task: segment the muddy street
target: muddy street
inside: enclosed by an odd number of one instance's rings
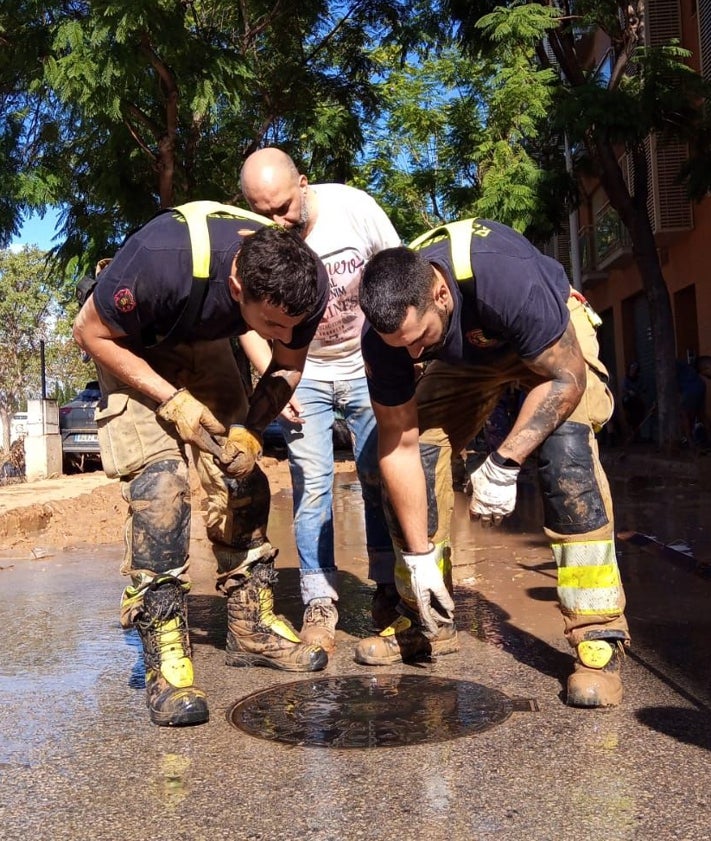
[[[566,708],[561,695],[571,663],[555,601],[555,569],[540,529],[540,510],[532,476],[524,476],[517,514],[501,529],[484,531],[468,522],[465,496],[456,494],[454,575],[461,652],[424,663],[381,668],[360,666],[353,661],[353,644],[370,633],[371,582],[367,581],[361,503],[355,475],[345,470],[336,476],[336,532],[341,596],[337,648],[325,671],[306,677],[259,668],[229,669],[224,664],[225,606],[214,590],[209,548],[197,523],[191,545],[194,585],[189,601],[197,683],[209,694],[210,723],[187,729],[156,728],[147,720],[140,639],[118,625],[120,541],[43,554],[19,548],[0,557],[0,607],[5,635],[0,672],[0,839],[62,841],[169,838],[178,841],[240,839],[389,839],[400,836],[432,839],[555,839],[569,841],[675,838],[687,841],[711,838],[707,772],[711,740],[709,644],[709,492],[686,480],[629,476],[613,481],[620,562],[634,644],[624,666],[626,699],[619,709],[595,711]],[[299,625],[301,608],[291,524],[291,491],[286,482],[275,482],[270,532],[279,553],[278,609]]]

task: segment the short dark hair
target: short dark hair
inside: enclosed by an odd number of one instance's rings
[[[422,255],[405,247],[396,247],[380,251],[367,263],[362,276],[360,290],[360,306],[369,322],[378,333],[392,334],[400,327],[405,319],[409,307],[414,307],[418,315],[424,313],[432,301],[430,293],[434,278],[433,266]]]
[[[236,255],[236,273],[240,280],[246,298],[255,301],[265,301],[284,310],[287,315],[294,317],[315,312],[320,300],[318,285],[319,259],[315,252],[295,233],[280,227],[265,226],[255,233],[246,236]]]

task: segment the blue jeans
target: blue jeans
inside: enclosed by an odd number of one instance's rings
[[[334,420],[339,416],[345,420],[353,441],[354,457],[364,504],[366,543],[369,562],[369,578],[378,583],[393,582],[394,554],[383,508],[377,454],[377,430],[365,378],[332,382],[302,380],[295,393],[302,406],[303,425],[292,425],[280,418],[287,444],[293,494],[295,540],[300,564],[301,592],[304,604],[315,598],[338,598],[334,549],[333,502],[334,456],[332,442]]]

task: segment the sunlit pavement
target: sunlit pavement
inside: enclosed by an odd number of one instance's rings
[[[614,482],[619,554],[634,645],[624,665],[626,699],[620,708],[603,711],[570,709],[563,702],[564,683],[571,664],[555,602],[555,570],[540,530],[540,510],[530,475],[525,478],[517,514],[503,529],[483,531],[468,521],[464,495],[457,494],[454,537],[457,614],[461,651],[432,662],[379,669],[355,664],[352,644],[369,633],[370,593],[362,533],[362,509],[353,475],[338,476],[336,510],[341,593],[338,647],[326,671],[312,676],[223,666],[225,603],[214,594],[208,544],[201,536],[198,511],[192,548],[194,587],[189,600],[197,682],[209,694],[211,717],[208,725],[176,730],[151,726],[145,706],[139,638],[119,630],[118,619],[120,545],[70,552],[49,558],[0,560],[0,606],[4,631],[0,678],[0,839],[77,840],[315,839],[480,839],[582,841],[711,838],[709,764],[711,744],[709,634],[709,493],[684,480],[630,478]],[[233,727],[226,716],[236,702],[255,692],[313,678],[352,678],[351,686],[367,675],[373,686],[394,686],[417,697],[402,699],[412,721],[428,723],[428,740],[391,747],[306,747],[256,737]],[[519,699],[532,704],[497,716],[489,728],[460,735],[443,725],[448,714],[467,724],[463,712],[442,707],[442,685],[477,685],[483,697]],[[275,494],[270,532],[279,554],[278,608],[299,626],[300,610],[288,490]],[[407,718],[395,727],[395,736],[407,732]],[[283,701],[274,718],[291,713]]]

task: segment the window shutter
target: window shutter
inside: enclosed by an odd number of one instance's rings
[[[679,0],[649,0],[645,5],[644,30],[645,45],[653,47],[668,44],[673,39],[682,39],[680,4]]]
[[[700,0],[697,4],[697,14],[699,30],[699,38],[701,65],[701,70],[702,74],[707,81],[711,81],[711,4],[705,0]]]
[[[681,164],[688,159],[688,149],[687,144],[677,140],[669,142],[660,142],[654,134],[645,139],[645,148],[650,176],[650,188],[647,203],[649,215],[655,233],[661,233],[690,230],[693,225],[692,206],[683,184],[677,182]]]

